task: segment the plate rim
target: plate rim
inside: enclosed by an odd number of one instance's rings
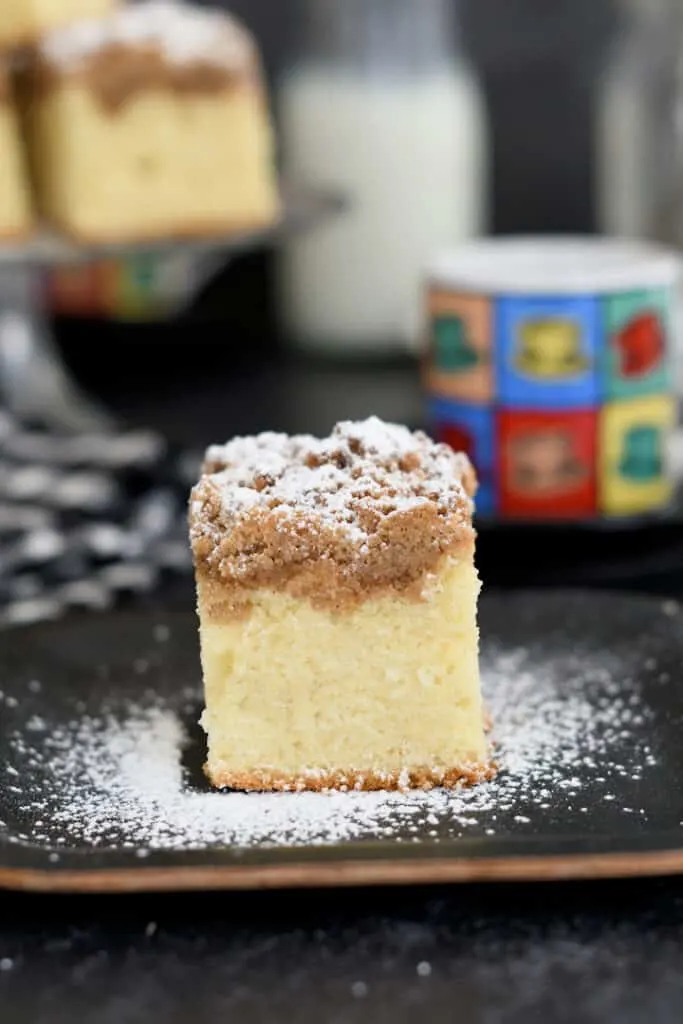
[[[530,855],[484,858],[412,858],[396,861],[384,859],[282,864],[103,868],[74,870],[6,867],[0,863],[0,889],[49,894],[94,894],[211,891],[241,891],[422,885],[451,883],[542,882],[669,876],[683,873],[683,848],[642,851]]]

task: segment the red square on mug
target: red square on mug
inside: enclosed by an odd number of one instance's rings
[[[568,518],[594,515],[597,510],[596,459],[597,415],[594,411],[572,410],[559,412],[499,411],[497,424],[500,467],[500,493],[501,511],[510,517]]]

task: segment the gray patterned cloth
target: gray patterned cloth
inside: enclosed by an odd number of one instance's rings
[[[200,463],[198,456],[172,451],[162,438],[152,433],[138,431],[112,435],[61,437],[25,427],[0,409],[0,627],[56,618],[73,608],[107,609],[126,594],[150,592],[169,574],[189,573],[191,567],[186,524],[187,493]]]

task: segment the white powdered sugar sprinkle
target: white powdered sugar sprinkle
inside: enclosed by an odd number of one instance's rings
[[[594,657],[577,654],[549,662],[522,650],[486,656],[483,687],[494,724],[493,738],[499,773],[494,781],[452,791],[373,793],[356,792],[257,794],[214,792],[185,767],[190,736],[184,714],[164,704],[114,706],[96,717],[81,716],[42,735],[29,725],[11,735],[12,767],[21,774],[21,786],[14,786],[26,832],[13,835],[9,841],[37,843],[51,849],[70,848],[134,849],[142,859],[151,851],[315,845],[379,838],[400,842],[433,842],[465,836],[486,837],[532,833],[549,822],[584,822],[588,803],[601,805],[600,824],[622,815],[635,824],[646,816],[638,797],[640,782],[657,762],[648,742],[652,714],[635,687],[617,676],[608,656],[597,666]],[[0,769],[0,781],[6,784],[12,780]],[[194,762],[204,756],[195,748]]]
[[[156,46],[171,63],[182,64],[201,62],[236,71],[249,69],[254,59],[254,46],[248,31],[235,19],[224,12],[204,9],[170,0],[149,0],[125,7],[108,16],[74,22],[45,36],[40,45],[41,56],[49,63],[63,69],[74,69],[103,49],[113,46]]]

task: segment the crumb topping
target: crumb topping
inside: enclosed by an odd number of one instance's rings
[[[425,434],[383,422],[375,417],[360,423],[344,422],[337,424],[329,438],[321,440],[309,436],[266,433],[250,438],[238,438],[224,446],[208,448],[203,471],[215,476],[213,483],[220,493],[222,509],[230,517],[237,517],[252,508],[268,508],[284,519],[303,515],[346,534],[353,541],[366,542],[383,518],[430,503],[440,515],[462,512],[474,487],[473,471],[465,456],[453,452],[447,445],[433,443]]]
[[[476,479],[468,459],[442,444],[435,444],[424,434],[372,418],[363,422],[339,422],[328,439],[267,433],[208,448],[202,478],[193,491],[190,505],[191,537],[197,570],[237,589],[274,586],[311,598],[318,603],[335,607],[386,587],[407,589],[433,571],[439,557],[466,543],[472,545],[471,511]]]
[[[64,70],[73,70],[107,49],[125,47],[155,47],[171,62],[182,65],[196,63],[211,64],[232,71],[249,70],[254,58],[254,47],[249,33],[237,20],[223,12],[198,8],[170,0],[149,0],[126,7],[107,17],[77,21],[46,35],[39,47],[39,55],[47,63]]]

